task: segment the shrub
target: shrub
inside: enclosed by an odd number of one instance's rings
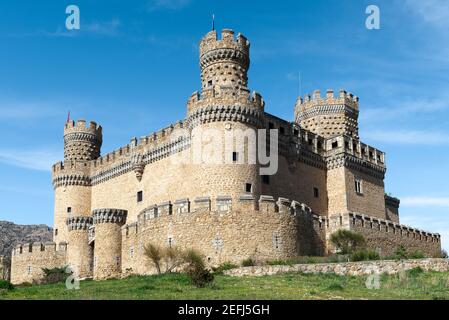
[[[335,232],[331,235],[331,241],[336,247],[339,251],[340,254],[350,254],[358,249],[362,248],[365,244],[365,240],[362,234],[347,230],[342,229]]]
[[[425,258],[425,256],[423,252],[419,251],[414,251],[412,252],[408,255],[409,260],[410,259],[421,259]]]
[[[71,273],[67,272],[67,267],[64,267],[60,268],[41,268],[44,273],[44,277],[42,281],[43,284],[52,284],[64,282]]]
[[[443,249],[442,251],[441,249],[440,258],[442,258],[447,259],[449,256],[448,257],[448,253],[447,251]]]
[[[247,267],[254,266],[256,265],[255,261],[251,258],[249,258],[244,260],[243,260],[241,264],[243,267]]]
[[[162,251],[165,267],[165,272],[168,273],[172,272],[174,269],[180,266],[184,263],[184,258],[183,253],[180,249],[171,247],[169,247]]]
[[[215,268],[213,268],[214,273],[217,274],[223,274],[224,272],[225,271],[233,269],[238,267],[238,266],[229,262],[226,262],[222,264]]]
[[[351,254],[350,260],[353,261],[362,261],[379,260],[380,258],[379,254],[375,251],[371,250],[360,250]]]
[[[410,276],[416,276],[424,272],[424,270],[420,267],[415,267],[415,268],[408,270],[407,269],[407,274]]]
[[[14,289],[14,286],[8,281],[4,280],[0,280],[0,291],[10,291]]]
[[[161,261],[163,257],[162,249],[150,243],[151,244],[146,245],[144,249],[145,254],[150,260],[155,267],[159,275],[160,273],[161,275]]]
[[[401,245],[400,245],[395,252],[395,258],[398,259],[407,259],[408,255],[405,246]]]
[[[193,285],[199,288],[203,288],[208,284],[213,283],[214,277],[210,270],[206,269],[202,255],[195,250],[191,249],[185,253],[184,259],[187,265],[185,270],[191,281]]]

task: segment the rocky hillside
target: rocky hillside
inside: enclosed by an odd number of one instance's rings
[[[16,244],[21,243],[43,242],[47,242],[52,241],[52,229],[45,225],[17,225],[13,223],[4,221],[0,221],[0,256],[4,256],[9,258],[12,250]]]

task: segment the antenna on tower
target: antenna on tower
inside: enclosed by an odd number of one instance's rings
[[[215,14],[212,14],[212,31],[216,30],[215,29]]]
[[[68,112],[67,123],[71,122],[70,121],[70,109]]]

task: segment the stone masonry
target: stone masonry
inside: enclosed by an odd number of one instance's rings
[[[145,258],[144,249],[148,243],[185,248],[194,248],[202,252],[210,266],[226,262],[240,263],[243,259],[252,258],[259,261],[291,258],[301,255],[326,255],[334,250],[329,243],[330,234],[341,228],[361,232],[367,239],[369,247],[389,256],[399,245],[424,252],[429,257],[437,256],[441,246],[440,235],[414,229],[399,224],[399,200],[385,195],[384,179],[386,171],[386,160],[383,152],[360,141],[358,128],[359,98],[343,90],[336,94],[329,89],[323,98],[319,91],[297,100],[294,110],[294,121],[283,120],[265,111],[265,102],[261,95],[248,89],[248,70],[250,66],[250,43],[244,36],[226,28],[219,35],[215,29],[207,33],[200,42],[201,91],[193,93],[187,100],[186,118],[147,136],[130,139],[129,144],[102,156],[103,128],[95,122],[69,121],[64,125],[64,160],[55,164],[52,169],[52,180],[55,192],[53,243],[17,245],[12,254],[12,283],[40,281],[42,268],[70,266],[80,278],[108,279],[131,274],[150,274],[156,272]],[[275,141],[278,146],[277,172],[270,175],[261,175],[261,161],[247,161],[254,151],[249,138],[254,133],[260,143],[257,132],[270,132],[274,130],[278,133],[276,141],[267,140],[267,150]],[[243,133],[242,144],[237,143],[239,137],[233,137],[231,149],[219,148],[217,141],[204,139],[203,133],[212,131],[221,135],[237,132]],[[197,156],[196,150],[217,150],[213,156],[227,161],[213,163]]]

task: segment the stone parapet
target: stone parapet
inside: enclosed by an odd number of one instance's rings
[[[99,224],[108,223],[118,224],[120,225],[125,223],[126,221],[127,212],[126,210],[116,209],[97,209],[92,211],[93,223],[95,225]]]
[[[238,277],[245,276],[264,276],[285,273],[294,273],[299,272],[313,274],[334,274],[341,275],[358,276],[376,274],[394,274],[415,268],[421,268],[426,271],[430,271],[445,272],[449,271],[449,260],[445,259],[421,259],[417,260],[403,260],[399,261],[393,260],[387,260],[360,262],[332,263],[312,264],[301,264],[289,266],[285,265],[261,266],[244,267],[228,270],[224,272],[225,275]]]

